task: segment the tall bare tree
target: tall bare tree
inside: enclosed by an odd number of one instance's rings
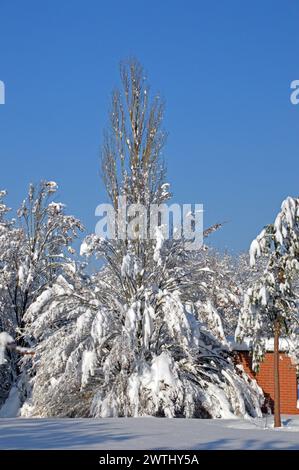
[[[163,202],[168,196],[163,187],[165,175],[165,169],[161,154],[165,141],[165,134],[162,128],[164,105],[158,94],[150,100],[150,89],[143,66],[135,59],[131,59],[120,64],[120,74],[122,89],[113,91],[110,115],[110,122],[109,129],[105,132],[101,158],[102,168],[102,174],[106,189],[115,209],[118,210],[118,195],[126,195],[129,204],[140,203],[146,205]]]

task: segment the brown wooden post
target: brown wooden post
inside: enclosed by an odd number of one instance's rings
[[[280,325],[279,320],[276,320],[274,330],[274,427],[281,427],[280,401],[280,390],[279,369],[279,343],[280,329]]]

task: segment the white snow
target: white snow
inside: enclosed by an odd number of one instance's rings
[[[249,420],[230,420],[174,419],[145,417],[141,418],[74,419],[35,419],[29,418],[1,419],[0,434],[0,449],[85,449],[104,450],[117,449],[121,450],[134,449],[177,449],[194,450],[213,449],[217,450],[242,449],[252,450],[257,449],[299,449],[299,416],[284,416],[283,421],[285,428],[273,429],[273,418]]]
[[[267,306],[268,302],[268,298],[269,298],[266,286],[263,285],[260,290],[260,293],[261,303],[263,306]]]
[[[0,346],[5,347],[10,344],[13,343],[14,343],[14,338],[6,332],[1,332],[0,335]]]
[[[259,243],[256,239],[254,239],[251,244],[249,252],[250,256],[250,265],[253,267],[255,264],[256,257],[258,257],[261,255],[261,251]]]
[[[160,253],[164,242],[164,237],[162,231],[160,227],[156,227],[156,244],[153,257],[155,262],[159,265],[161,264],[161,257]]]
[[[148,388],[152,389],[155,394],[158,395],[162,384],[170,387],[175,386],[175,377],[172,370],[173,368],[173,363],[170,357],[166,352],[162,352],[159,356],[156,356],[153,360],[150,368],[144,375],[143,379],[144,383]]]
[[[152,307],[148,305],[144,312],[143,329],[143,338],[144,346],[147,350],[148,349],[150,340],[154,330],[153,317],[154,319],[154,311]]]
[[[130,254],[127,254],[123,257],[121,269],[121,273],[122,277],[130,276],[131,272],[131,267],[132,263],[131,262],[131,258]]]
[[[14,343],[14,339],[6,332],[1,332],[0,335],[0,365],[2,365],[6,363],[7,361],[5,357],[5,351],[8,345]]]
[[[97,359],[96,355],[94,351],[89,351],[85,350],[83,353],[82,362],[82,376],[81,383],[83,388],[88,382],[88,380],[90,376],[94,376],[95,371],[95,367]]]
[[[54,181],[48,181],[46,184],[46,185],[49,190],[56,191],[58,188],[58,184]]]
[[[41,311],[43,307],[47,304],[50,299],[52,295],[52,289],[50,288],[46,290],[45,290],[27,310],[26,315],[27,319],[33,319],[37,317],[37,316]]]
[[[0,418],[10,418],[18,416],[20,411],[20,407],[21,405],[19,395],[19,391],[16,386],[13,386],[10,391],[9,395],[4,404],[1,408],[0,411]]]
[[[48,206],[48,210],[53,214],[60,214],[63,210],[65,208],[65,204],[61,203],[59,203],[51,202]]]
[[[247,351],[251,349],[252,347],[252,338],[247,337],[240,343],[231,339],[230,338],[228,342],[231,350],[242,351]],[[280,338],[279,341],[279,348],[280,352],[288,352],[292,350],[294,346],[292,341],[290,339],[286,338]],[[262,338],[260,339],[264,341],[265,346],[265,350],[269,352],[273,352],[274,350],[274,338]]]
[[[90,248],[87,242],[84,241],[81,245],[80,250],[80,256],[88,256],[90,253]]]
[[[135,332],[137,320],[139,320],[139,314],[138,303],[135,303],[127,310],[125,320],[125,328],[126,328],[128,332]]]

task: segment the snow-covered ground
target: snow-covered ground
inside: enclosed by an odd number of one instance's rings
[[[203,420],[146,418],[86,419],[35,419],[13,418],[0,420],[0,449],[131,449],[186,449],[190,450],[213,449],[299,449],[299,417],[285,416],[283,420],[284,428],[276,431],[272,427],[272,420],[258,419],[250,421],[240,420]]]

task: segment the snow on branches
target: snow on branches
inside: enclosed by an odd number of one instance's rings
[[[0,335],[0,365],[7,363],[7,359],[5,358],[5,354],[6,350],[15,351],[19,354],[22,355],[33,355],[35,354],[33,350],[31,349],[18,346],[13,337],[6,332],[1,332]]]
[[[25,316],[28,334],[33,335],[37,342],[37,357],[33,364],[32,385],[32,395],[21,411],[24,415],[53,416],[158,416],[213,417],[260,416],[261,390],[245,374],[235,368],[229,353],[206,326],[198,321],[196,308],[183,300],[189,296],[190,275],[193,259],[188,259],[180,243],[163,241],[157,233],[158,241],[139,244],[105,240],[93,235],[85,239],[81,251],[105,259],[106,263],[101,271],[90,277],[77,277],[68,283],[62,276],[32,304]],[[159,256],[154,256],[159,245]]]
[[[4,204],[3,199],[6,194],[4,190],[0,192],[0,330],[4,331],[13,336],[17,335],[21,341],[21,347],[31,346],[24,336],[25,323],[24,316],[30,306],[58,277],[62,272],[67,277],[72,277],[76,268],[75,262],[70,257],[71,244],[83,227],[79,220],[71,216],[65,214],[64,205],[53,200],[58,186],[54,181],[43,182],[37,187],[30,185],[28,195],[17,212],[17,220],[7,220],[8,209]],[[1,400],[3,386],[8,392],[15,375],[19,374],[20,370],[17,356],[10,364],[11,370],[9,374],[5,372],[5,376],[0,385],[0,402]]]
[[[247,336],[253,337],[253,366],[256,370],[265,352],[265,343],[266,339],[274,336],[275,327],[286,336],[291,337],[298,332],[298,313],[297,294],[294,283],[299,270],[299,198],[288,197],[282,204],[281,209],[273,224],[266,226],[256,239],[252,243],[250,249],[250,263],[254,267],[260,257],[264,262],[265,269],[247,291],[244,300],[244,304],[240,314],[238,326],[236,333],[236,339],[241,341]]]
[[[82,258],[76,257],[72,243],[83,229],[79,220],[65,213],[65,205],[54,200],[58,187],[55,181],[47,181],[37,188],[31,185],[26,199],[19,209],[17,222],[6,222],[7,209],[3,202],[5,192],[0,192],[0,327],[13,336],[16,331],[24,348],[33,346],[36,354],[30,360],[26,355],[20,362],[12,364],[13,380],[22,391],[21,403],[25,400],[20,413],[25,416],[130,416],[207,417],[260,416],[262,394],[255,381],[234,365],[225,337],[234,328],[241,289],[235,276],[231,260],[210,256],[206,246],[198,253],[185,249],[183,240],[165,239],[158,225],[155,239],[141,239],[138,225],[131,240],[124,240],[121,236],[109,241],[94,235],[87,236],[81,245],[80,256],[98,258],[100,267],[91,275],[85,270]],[[163,126],[163,104],[158,96],[150,99],[149,86],[142,67],[135,59],[120,66],[122,90],[113,92],[109,128],[105,135],[102,151],[102,174],[105,187],[116,214],[120,213],[119,196],[125,196],[129,204],[142,204],[149,212],[151,204],[161,205],[172,197],[166,180],[162,152],[165,141]],[[222,224],[217,224],[203,232],[205,237],[217,230]],[[4,379],[8,385],[3,396],[10,390],[16,393],[11,381]],[[117,217],[116,235],[125,229]]]

